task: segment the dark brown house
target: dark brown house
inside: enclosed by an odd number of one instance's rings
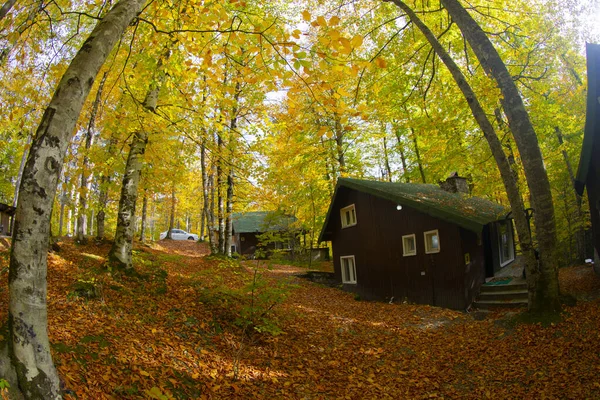
[[[294,217],[275,212],[256,211],[258,212],[234,213],[232,217],[232,251],[244,256],[252,256],[256,253],[257,249],[262,248],[264,252],[275,250],[290,250],[294,247],[290,240],[295,240],[293,224],[298,220]],[[266,252],[260,257],[267,257]]]
[[[486,200],[461,193],[452,193],[435,185],[385,182],[340,178],[337,185],[319,240],[332,242],[335,275],[345,289],[357,293],[362,299],[378,299],[392,301],[406,301],[463,310],[471,304],[486,278],[515,260],[512,221],[506,218],[507,210],[501,206]],[[448,179],[447,184],[454,189],[466,186],[466,179],[456,176]]]
[[[600,155],[600,103],[597,99],[600,99],[600,45],[594,44],[587,44],[587,59],[588,83],[586,120],[583,143],[575,185],[576,191],[582,196],[586,187],[587,189],[592,227],[594,251],[594,264],[596,272],[600,274]]]
[[[16,208],[0,202],[0,236],[10,236],[11,219],[12,219],[16,211]]]

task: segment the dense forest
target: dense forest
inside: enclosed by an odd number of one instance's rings
[[[28,396],[52,398],[58,390],[46,333],[46,252],[53,237],[71,236],[82,246],[91,240],[111,243],[107,258],[110,269],[134,270],[133,242],[158,240],[159,233],[174,227],[198,233],[214,253],[231,256],[232,213],[269,210],[295,216],[304,232],[303,248],[318,247],[317,238],[339,177],[436,184],[455,171],[468,178],[471,194],[511,207],[527,268],[531,311],[558,311],[558,267],[583,263],[590,238],[588,205],[572,188],[585,124],[586,76],[584,42],[599,40],[589,17],[598,12],[593,3],[556,0],[524,1],[391,1],[306,2],[90,0],[6,0],[0,9],[0,202],[16,207],[9,284],[12,298],[8,324],[13,335],[27,335],[19,326],[38,332],[31,343],[11,354],[12,364]],[[48,356],[32,357],[34,346],[42,347]],[[535,210],[532,222],[525,219],[529,209]],[[0,378],[5,372],[0,351]],[[41,371],[31,382],[31,370]]]

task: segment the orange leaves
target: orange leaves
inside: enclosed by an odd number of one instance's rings
[[[223,266],[219,260],[204,258],[206,249],[195,243],[169,242],[139,252],[138,272],[148,274],[148,280],[127,279],[97,272],[109,247],[62,245],[60,256],[52,255],[49,265],[49,331],[59,372],[68,389],[74,391],[78,398],[206,398],[468,398],[596,398],[600,389],[597,380],[600,362],[600,317],[598,300],[581,302],[569,308],[564,320],[546,328],[536,325],[514,325],[506,311],[488,314],[479,322],[471,314],[428,306],[355,301],[352,294],[299,279],[293,275],[303,272],[303,268],[274,265],[267,278],[274,283],[290,277],[296,286],[276,313],[286,333],[275,338],[264,336],[243,339],[233,327],[234,313],[211,306],[218,298],[200,298],[200,290],[221,280],[234,287],[251,273],[236,266]],[[599,298],[600,281],[588,266],[560,269],[561,282],[568,292],[578,297]],[[92,273],[104,285],[104,300],[86,301],[67,297],[70,285],[80,277]],[[157,294],[156,267],[166,270],[167,292]],[[0,289],[0,300],[6,305],[4,294]]]

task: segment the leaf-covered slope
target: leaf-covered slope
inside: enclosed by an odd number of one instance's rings
[[[209,399],[285,399],[372,398],[386,399],[425,398],[597,398],[600,393],[596,378],[600,359],[600,302],[600,280],[588,266],[561,269],[561,281],[564,291],[587,300],[566,308],[563,321],[550,326],[511,324],[510,313],[499,311],[478,321],[469,314],[428,306],[355,301],[351,294],[295,278],[287,300],[274,308],[273,318],[285,332],[278,336],[258,335],[244,336],[236,324],[237,301],[231,291],[217,287],[240,288],[251,278],[254,262],[241,266],[205,257],[205,248],[196,243],[172,242],[160,247],[137,249],[136,265],[143,278],[126,278],[98,272],[108,247],[63,245],[61,253],[49,255],[49,317],[53,354],[67,391],[64,397],[84,399],[140,399],[144,398]],[[72,295],[74,282],[93,279],[100,290],[100,297],[89,301]],[[284,282],[301,268],[276,265],[266,273],[271,284]],[[0,302],[6,302],[7,252],[0,253]]]

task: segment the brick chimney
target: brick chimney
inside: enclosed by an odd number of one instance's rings
[[[458,176],[458,172],[452,172],[448,178],[443,182],[439,182],[439,186],[444,190],[448,192],[454,193],[458,193],[469,194],[469,187],[466,178]]]

